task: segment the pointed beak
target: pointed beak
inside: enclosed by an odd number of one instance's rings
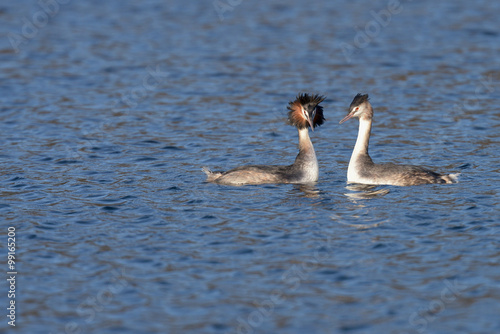
[[[340,121],[339,124],[341,124],[348,120],[354,116],[354,113],[350,113]]]
[[[313,121],[315,117],[316,111],[315,109],[311,114],[312,115],[308,115],[307,119],[307,123],[308,122],[310,126],[312,131],[314,131]]]
[[[310,126],[312,131],[314,131],[314,127],[310,118],[308,116],[307,121],[308,122]]]

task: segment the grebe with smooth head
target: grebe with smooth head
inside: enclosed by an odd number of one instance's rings
[[[373,109],[369,101],[368,95],[357,94],[354,98],[349,108],[347,116],[339,122],[341,124],[351,118],[355,117],[359,119],[359,131],[355,146],[349,163],[347,175],[348,183],[355,183],[377,185],[387,185],[406,186],[437,183],[453,183],[457,182],[457,174],[443,175],[419,166],[407,165],[397,165],[392,163],[380,164],[375,164],[372,160],[368,153],[368,148],[373,116]]]
[[[323,114],[323,107],[318,105],[326,98],[320,95],[299,94],[294,101],[288,103],[288,122],[298,129],[299,137],[299,152],[293,164],[285,166],[273,165],[251,165],[238,167],[225,172],[213,172],[208,168],[204,166],[202,170],[207,174],[207,181],[227,185],[240,185],[255,184],[278,183],[285,183],[304,184],[318,181],[319,170],[316,155],[311,141],[309,137],[308,128],[309,126],[314,132],[314,128],[321,125],[325,120]]]

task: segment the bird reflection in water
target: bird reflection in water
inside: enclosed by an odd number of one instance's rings
[[[342,214],[336,213],[330,218],[341,224],[360,229],[367,229],[377,227],[390,221],[390,218],[384,219],[376,218],[374,222],[370,222],[372,214],[369,208],[364,205],[362,200],[377,198],[384,196],[391,191],[387,188],[376,189],[380,186],[373,185],[357,184],[350,184],[345,187],[350,192],[343,195],[347,196],[353,203],[355,208],[354,212],[347,214]],[[364,223],[359,223],[361,221]]]
[[[298,184],[294,185],[294,190],[299,191],[300,191],[304,194],[302,196],[306,198],[319,198],[320,196],[320,192],[318,188],[317,188],[315,184]]]
[[[349,184],[346,189],[352,192],[343,194],[349,198],[356,199],[368,199],[380,197],[384,196],[391,191],[387,188],[375,189],[379,186],[374,185],[356,184]]]

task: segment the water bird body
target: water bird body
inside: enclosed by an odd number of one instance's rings
[[[348,183],[355,183],[377,185],[385,185],[406,186],[437,183],[456,183],[458,174],[453,174],[445,175],[437,173],[423,167],[410,165],[397,165],[392,163],[378,164],[374,163],[368,153],[368,148],[371,131],[373,115],[373,109],[369,99],[368,95],[357,94],[354,98],[349,108],[347,116],[339,122],[341,124],[349,119],[354,117],[359,119],[359,131],[355,146],[348,166],[347,179]]]
[[[225,172],[213,172],[208,168],[204,166],[202,170],[207,174],[207,181],[227,185],[245,185],[254,184],[285,183],[304,184],[316,182],[318,179],[319,171],[318,164],[314,148],[309,136],[309,126],[314,132],[314,128],[321,125],[325,120],[323,114],[323,107],[319,104],[326,98],[317,94],[299,94],[294,101],[289,102],[288,108],[288,122],[297,128],[299,136],[299,152],[293,165],[250,165],[238,167]]]

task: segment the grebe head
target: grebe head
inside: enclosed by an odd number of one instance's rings
[[[326,97],[316,94],[311,95],[303,93],[305,94],[299,94],[294,101],[289,102],[287,109],[289,110],[288,115],[288,120],[291,125],[295,126],[299,129],[310,127],[313,131],[316,126],[320,126],[325,120],[323,113],[323,107],[319,105]]]
[[[361,118],[371,119],[373,116],[373,111],[372,107],[370,103],[368,94],[358,94],[354,98],[350,105],[347,116],[342,119],[338,124],[341,124],[349,119],[354,117]]]

